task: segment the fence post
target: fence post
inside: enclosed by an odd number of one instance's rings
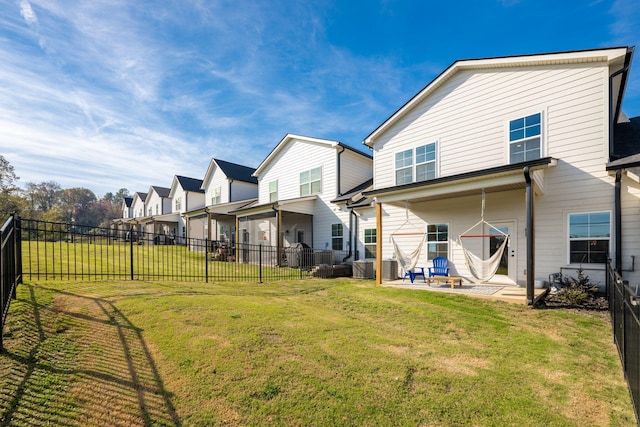
[[[262,248],[262,244],[263,243],[259,244],[259,283],[263,283],[263,272],[262,268],[263,266],[263,262],[262,264],[263,259],[262,254],[263,256]]]
[[[130,258],[130,280],[134,281],[134,264],[133,243],[133,232],[134,231],[130,230],[129,234],[129,238]]]
[[[209,255],[208,257],[209,252],[209,248],[210,242],[208,236],[205,240],[205,283],[208,283],[208,279]]]

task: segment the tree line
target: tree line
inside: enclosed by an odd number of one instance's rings
[[[63,189],[56,181],[49,181],[37,183],[30,182],[23,188],[18,187],[17,182],[20,178],[16,175],[14,167],[0,154],[0,226],[10,214],[16,214],[25,218],[57,222],[72,223],[91,226],[107,226],[110,220],[121,217],[121,210],[123,198],[129,195],[128,189],[122,188],[114,193],[108,192],[100,199],[89,189],[80,187]]]

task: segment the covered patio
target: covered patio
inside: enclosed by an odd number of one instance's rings
[[[410,251],[420,244],[422,237],[426,240],[426,249],[420,257],[419,266],[426,269],[436,255],[444,255],[449,261],[451,275],[461,277],[464,283],[459,291],[446,285],[426,287],[456,292],[465,291],[472,295],[486,295],[489,285],[496,288],[495,294],[507,296],[524,294],[524,300],[532,305],[536,296],[535,287],[535,254],[534,197],[544,194],[544,170],[557,164],[555,159],[548,157],[526,162],[491,168],[435,179],[368,191],[365,196],[374,198],[376,202],[377,255],[376,278],[378,284],[398,283],[395,278],[402,275],[401,271],[396,273],[383,266],[383,261],[395,259],[395,253],[391,241],[394,234],[415,235],[414,240],[407,239],[403,250]],[[465,259],[465,251],[470,251],[483,260],[494,254],[496,230],[506,236],[506,248],[498,272],[488,280],[480,280],[472,274]],[[423,285],[419,278],[411,287],[416,288]],[[408,233],[401,229],[408,223],[412,228]],[[469,233],[474,224],[479,224],[477,228]],[[463,234],[471,239],[462,239]]]

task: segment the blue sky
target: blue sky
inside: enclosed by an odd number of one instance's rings
[[[287,133],[337,140],[365,151],[361,140],[455,60],[606,47],[640,45],[640,7],[635,0],[597,1],[498,0],[445,2],[440,1],[346,0],[323,1],[105,0],[77,1],[45,0],[0,0],[0,152],[14,167],[21,183],[55,180],[64,187],[87,187],[99,195],[125,187],[131,192],[147,190],[151,184],[169,187],[175,174],[202,179],[212,157],[256,167]],[[628,116],[640,116],[640,52],[636,52],[623,107]]]

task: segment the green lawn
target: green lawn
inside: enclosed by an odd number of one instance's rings
[[[370,281],[309,279],[302,281],[259,284],[204,284],[128,281],[124,282],[45,282],[20,286],[17,300],[13,302],[4,338],[6,350],[0,357],[2,367],[0,405],[4,425],[109,425],[210,426],[214,425],[323,426],[635,426],[633,410],[606,314],[532,309],[519,305],[433,292],[377,287]]]

